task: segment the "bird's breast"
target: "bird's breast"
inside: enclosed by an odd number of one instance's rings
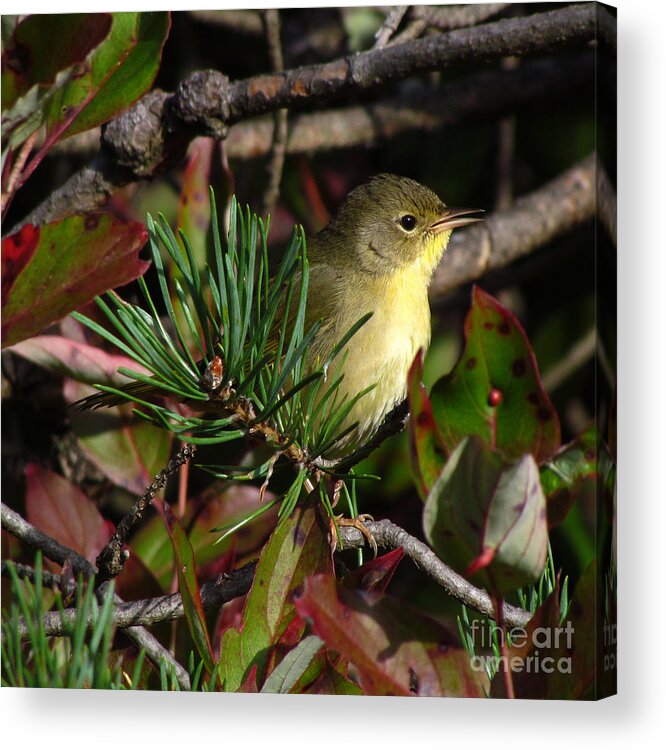
[[[394,405],[405,398],[408,371],[419,348],[427,348],[430,340],[430,315],[427,293],[427,278],[408,269],[388,276],[365,279],[355,288],[356,301],[349,306],[349,296],[343,297],[346,301],[344,313],[338,315],[338,340],[361,317],[369,311],[374,314],[350,341],[342,367],[344,378],[341,388],[350,398],[373,384],[373,389],[359,400],[346,420],[347,424],[359,422],[356,439],[363,441],[377,428]]]

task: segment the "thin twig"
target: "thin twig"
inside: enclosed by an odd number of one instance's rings
[[[1,520],[2,528],[32,548],[41,550],[46,557],[63,566],[68,559],[76,573],[82,573],[88,577],[94,576],[96,572],[92,563],[75,551],[61,544],[35,527],[24,519],[19,514],[2,503],[1,508]]]
[[[2,560],[1,565],[2,576],[9,576],[8,570],[11,565],[19,578],[33,582],[36,580],[36,570],[31,566],[6,560]],[[41,573],[42,583],[47,587],[60,589],[61,584],[61,580],[60,576],[44,569]]]
[[[39,549],[50,559],[63,565],[68,559],[74,571],[92,577],[95,573],[94,566],[88,560],[37,529],[2,502],[1,507],[1,516],[2,528],[32,548]],[[159,668],[161,661],[165,661],[173,667],[180,686],[184,689],[189,689],[190,681],[186,670],[175,659],[172,654],[164,649],[156,638],[143,628],[139,626],[128,628],[126,633],[139,648],[143,648],[149,659]],[[122,599],[114,594],[114,601],[117,607],[123,604]]]
[[[487,617],[494,618],[495,612],[492,599],[485,591],[474,586],[439,559],[427,545],[398,526],[387,520],[375,521],[364,521],[364,525],[380,547],[395,549],[402,547],[405,553],[419,568],[425,572],[451,596]],[[531,613],[505,603],[503,607],[504,621],[511,627],[523,627],[531,618]],[[339,538],[345,548],[356,548],[364,545],[366,540],[361,531],[353,527],[341,526],[339,530]]]
[[[158,492],[164,487],[170,476],[177,472],[178,468],[191,459],[197,450],[195,445],[185,444],[163,470],[157,474],[142,496],[138,499],[129,513],[125,515],[118,525],[112,537],[99,554],[96,560],[99,572],[99,579],[103,581],[117,576],[122,570],[126,561],[127,557],[123,550],[131,531],[143,515],[147,507]]]
[[[408,5],[392,7],[387,14],[383,23],[375,35],[375,43],[373,46],[374,49],[384,47],[388,42],[391,37],[396,31],[409,8]]]
[[[405,399],[394,407],[386,416],[378,429],[369,440],[351,454],[340,459],[332,460],[318,458],[312,463],[315,467],[324,471],[339,474],[346,472],[366,458],[389,437],[402,431],[405,427],[409,418],[409,401]]]
[[[261,15],[260,11],[239,9],[229,9],[227,10],[191,10],[187,13],[196,20],[200,22],[219,26],[237,33],[258,37],[262,34],[263,28]]]
[[[502,210],[510,207],[514,198],[514,168],[516,125],[516,117],[514,112],[502,118],[498,125],[497,187],[496,191],[495,206],[496,210]],[[510,57],[501,61],[502,69],[509,70],[515,69],[519,64],[517,58]]]
[[[436,29],[441,32],[476,25],[498,14],[510,4],[506,3],[492,3],[486,4],[447,6],[442,7],[423,5],[416,5],[411,7],[409,15],[410,20],[406,28],[392,40],[391,44],[401,43],[418,37],[427,29]]]
[[[112,618],[114,627],[132,630],[167,622],[175,621],[184,617],[184,609],[181,594],[175,593],[149,599],[117,603],[114,608]],[[251,586],[257,562],[253,562],[229,574],[222,574],[215,583],[206,583],[201,586],[201,600],[205,611],[216,611],[225,603],[247,593]],[[44,631],[47,636],[58,636],[66,632],[77,617],[76,608],[68,608],[62,613],[55,611],[47,613],[44,618]],[[29,631],[24,622],[19,621],[18,634],[21,639],[28,637]],[[89,629],[94,623],[92,617],[86,622]]]
[[[501,596],[493,596],[495,618],[499,631],[500,656],[501,656],[499,668],[503,673],[503,677],[507,698],[511,699],[515,699],[515,693],[513,681],[512,672],[510,665],[507,638],[507,631],[505,627],[505,620],[503,614],[503,600]]]
[[[597,200],[599,217],[603,226],[614,246],[617,246],[617,203],[615,190],[600,160],[597,165]]]
[[[433,6],[427,5],[413,6],[412,14],[417,18],[422,18],[426,20],[429,26],[435,27],[441,31],[447,31],[476,25],[500,13],[512,5],[510,3],[481,3],[477,4],[468,4],[444,6]]]
[[[288,109],[279,109],[273,115],[273,141],[267,169],[268,177],[263,200],[263,214],[267,215],[271,213],[279,196],[280,187],[286,154],[288,131]],[[279,9],[266,9],[264,13],[267,43],[273,71],[278,72],[283,70],[284,66],[280,35],[280,26]]]

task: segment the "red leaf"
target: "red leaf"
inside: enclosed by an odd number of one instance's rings
[[[400,547],[389,552],[382,556],[364,563],[361,567],[352,571],[343,578],[344,585],[350,588],[354,588],[381,593],[385,592],[400,562],[404,556],[404,549]]]
[[[2,112],[13,105],[17,98],[25,94],[35,85],[45,87],[53,84],[59,72],[83,62],[91,50],[99,44],[110,32],[112,18],[110,13],[76,14],[35,14],[27,16],[16,26],[3,52],[2,59]],[[53,40],[54,43],[45,44],[45,40]]]
[[[467,652],[456,647],[456,640],[443,626],[407,603],[385,595],[350,590],[337,584],[333,575],[313,575],[306,580],[302,594],[296,601],[297,611],[310,623],[313,630],[330,648],[346,657],[356,668],[364,694],[372,695],[398,695],[483,697],[486,681],[484,675],[472,670]]]
[[[2,302],[2,336],[3,346],[15,343],[38,333],[47,326],[111,288],[125,284],[144,273],[149,264],[138,257],[139,251],[147,240],[147,233],[143,225],[137,222],[124,223],[109,214],[94,213],[78,216],[70,216],[39,228],[38,245],[30,261],[21,270]],[[16,242],[16,235],[6,240]]]
[[[15,234],[2,239],[2,296],[4,301],[19,275],[32,259],[39,244],[41,231],[40,227],[36,227],[31,224],[26,224]]]
[[[29,521],[42,531],[73,550],[93,562],[101,550],[111,537],[112,529],[103,518],[96,507],[80,489],[63,477],[33,463],[28,463],[25,470],[26,480],[26,514]]]
[[[143,374],[152,374],[142,365],[126,356],[110,354],[99,348],[57,335],[44,335],[30,338],[8,348],[13,352],[44,368],[72,378],[82,383],[121,386],[127,384],[131,379],[119,373],[118,368],[124,367]]]

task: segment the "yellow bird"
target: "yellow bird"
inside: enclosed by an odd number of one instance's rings
[[[430,189],[411,179],[390,174],[381,174],[350,192],[329,224],[308,241],[308,256],[310,271],[305,331],[318,320],[322,322],[307,358],[312,365],[326,360],[335,346],[355,323],[368,312],[373,315],[349,341],[341,365],[342,381],[338,398],[353,397],[371,385],[375,387],[357,401],[341,428],[358,425],[335,451],[360,445],[373,434],[393,407],[405,398],[408,371],[419,348],[427,349],[432,335],[428,293],[430,279],[446,248],[453,229],[479,221],[478,209],[447,207]],[[119,403],[121,399],[110,394],[96,394],[83,401],[84,408]],[[124,389],[127,393],[144,394],[151,388],[139,382]],[[329,369],[337,369],[334,361]]]
[[[447,207],[430,189],[411,179],[390,174],[381,174],[350,192],[331,221],[308,242],[310,276],[306,327],[321,318],[323,323],[312,348],[311,357],[323,360],[353,324],[369,311],[374,314],[351,339],[342,368],[341,395],[352,397],[372,384],[376,386],[355,404],[343,427],[359,423],[343,445],[360,445],[371,436],[394,406],[405,398],[408,371],[419,348],[427,349],[432,334],[428,293],[429,281],[446,248],[453,229],[479,221],[478,209]]]

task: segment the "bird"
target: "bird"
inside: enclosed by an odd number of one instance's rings
[[[329,223],[307,241],[309,280],[305,330],[318,321],[320,325],[307,356],[312,369],[327,359],[335,346],[362,317],[372,314],[348,342],[339,362],[333,361],[329,367],[342,377],[338,396],[351,398],[371,387],[353,406],[339,429],[348,434],[335,448],[338,452],[362,445],[375,433],[389,413],[406,398],[408,372],[418,351],[427,351],[431,337],[431,319],[428,296],[430,280],[448,244],[453,230],[482,220],[479,209],[449,207],[429,188],[410,178],[382,172],[353,189],[343,201]],[[118,403],[118,396],[100,393],[83,400],[83,407],[90,408]],[[134,383],[136,393],[146,394],[146,383]],[[134,391],[131,384],[123,389],[129,394]]]

